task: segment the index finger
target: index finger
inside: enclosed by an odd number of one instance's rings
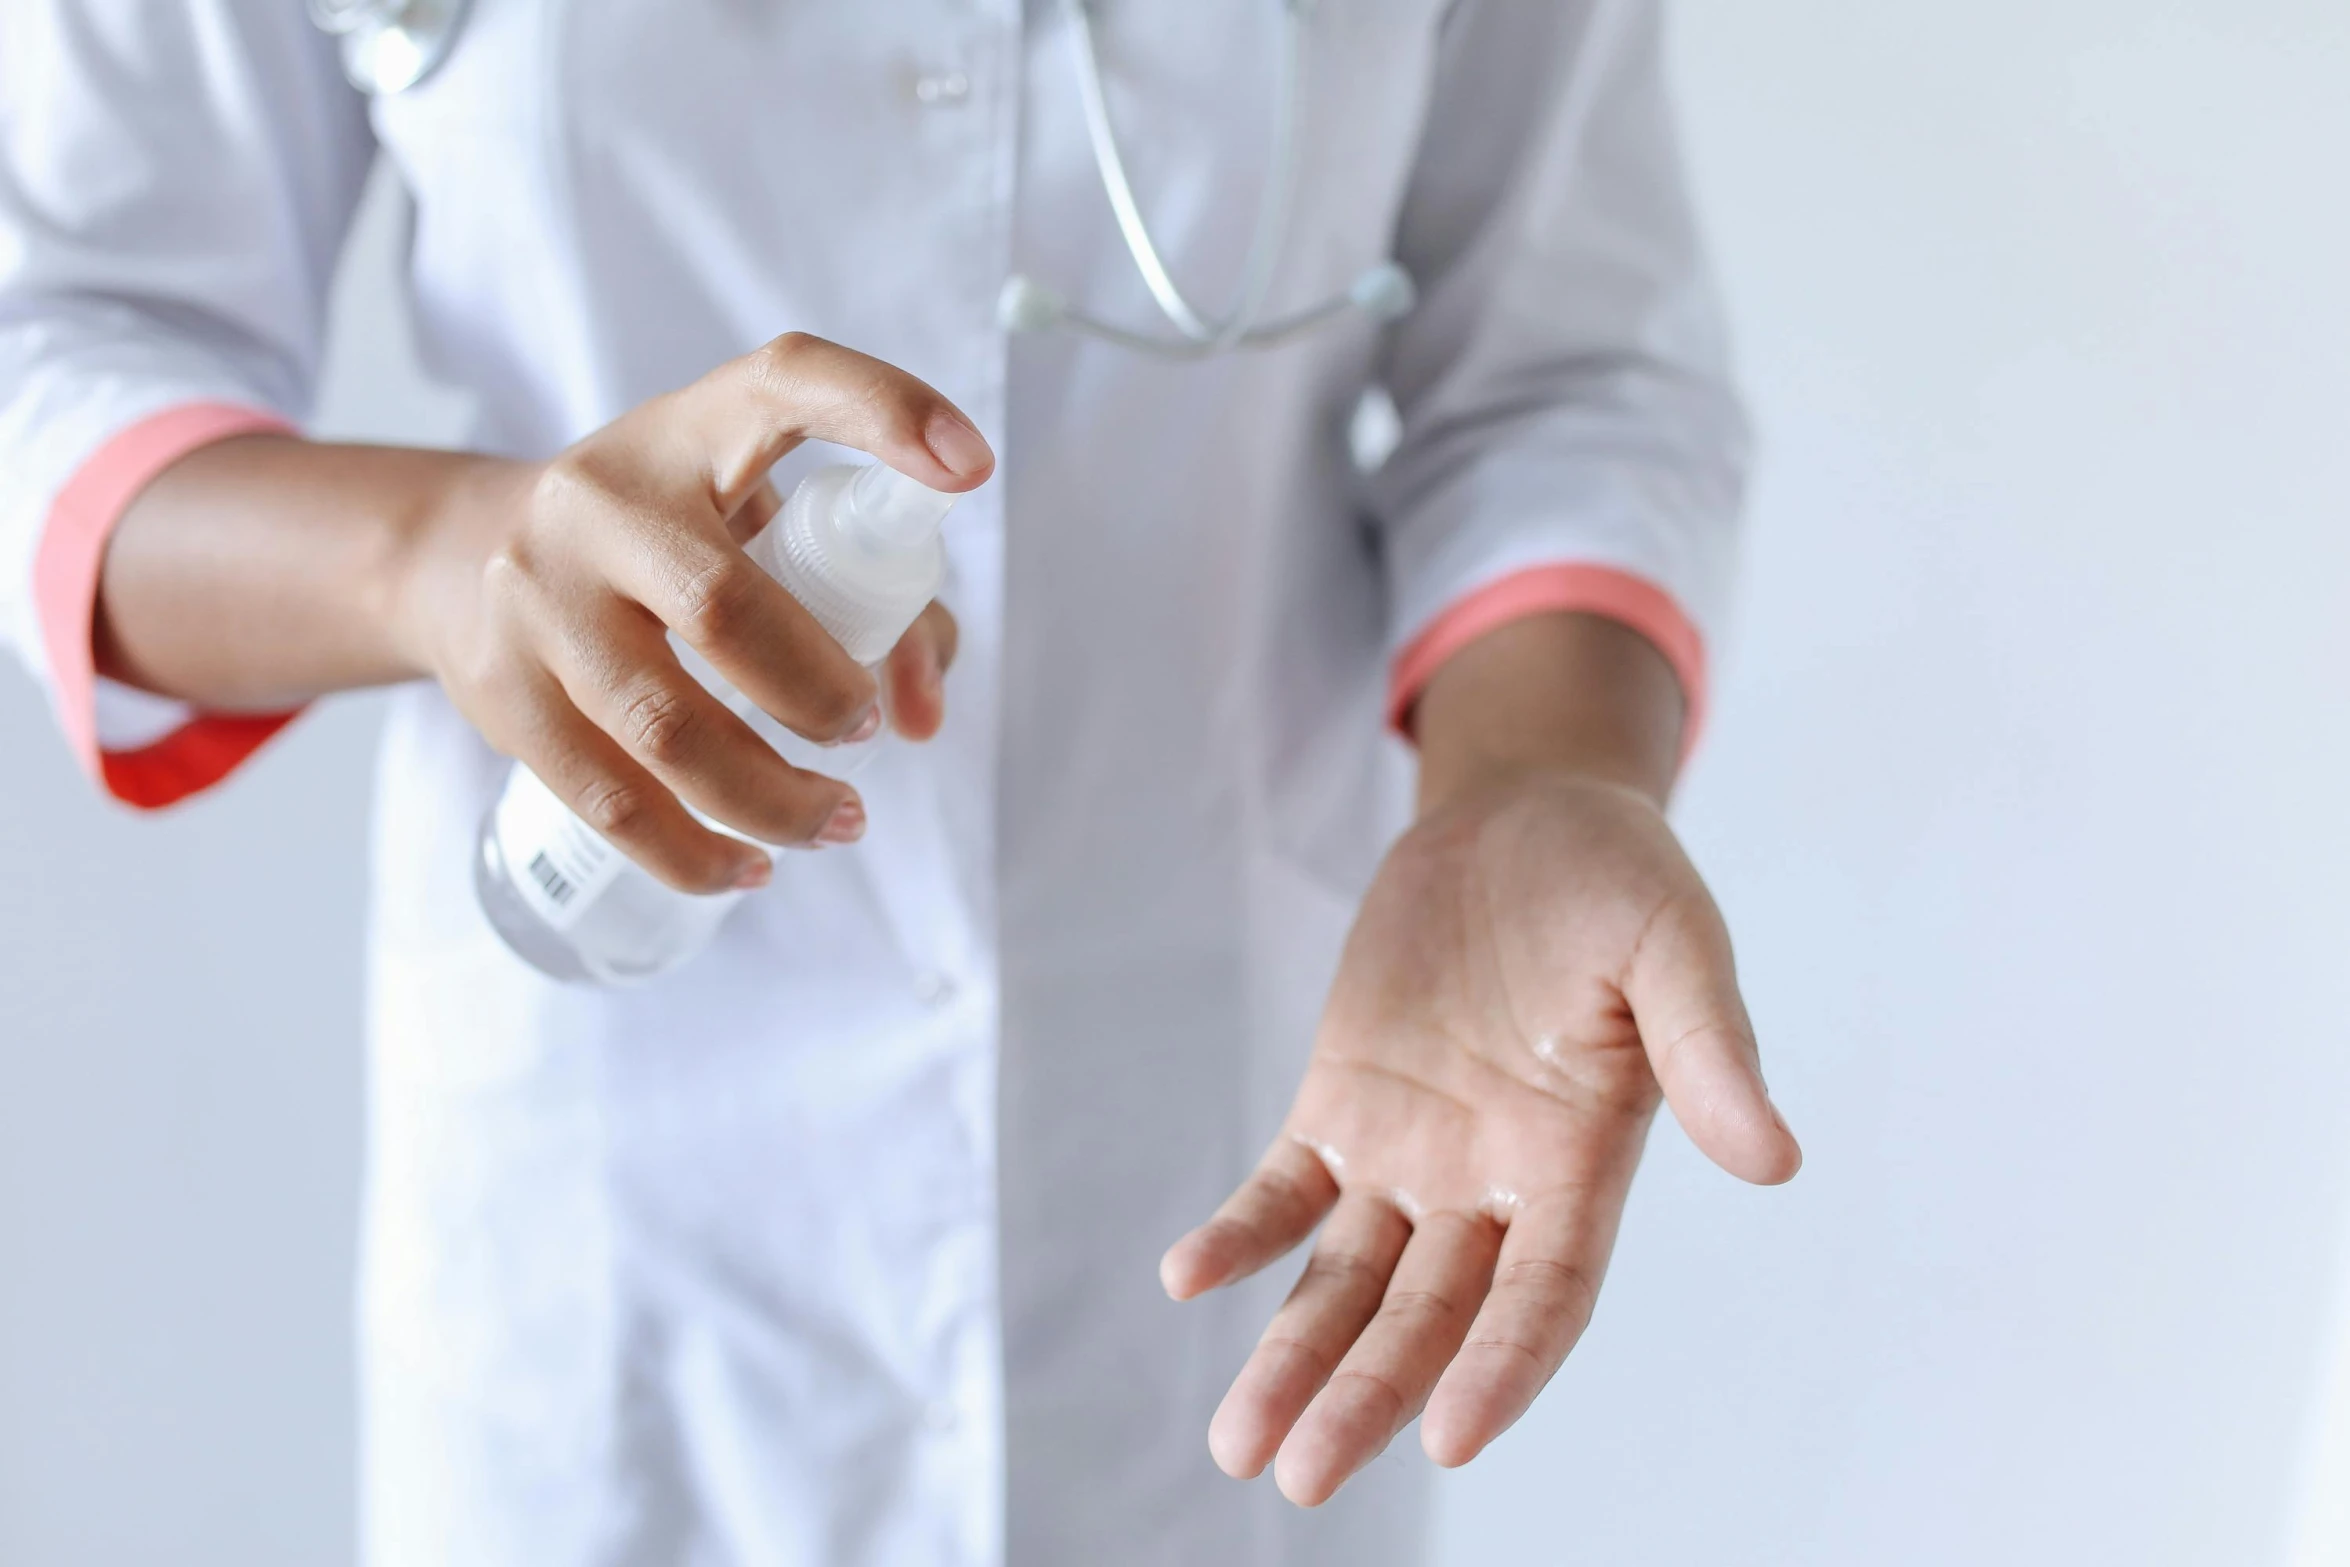
[[[682,390],[639,407],[590,448],[613,441],[659,498],[650,503],[603,479],[603,452],[585,449],[570,459],[588,498],[631,511],[630,526],[606,530],[608,579],[687,641],[761,709],[805,737],[830,742],[862,732],[875,698],[875,686],[805,609],[746,556],[739,541],[756,533],[776,507],[768,470],[785,454],[811,436],[866,450],[919,481],[942,491],[967,491],[992,472],[993,454],[970,422],[938,391],[894,365],[806,334],[793,332],[721,367]]]
[[[1186,1300],[1254,1273],[1302,1242],[1338,1200],[1340,1190],[1319,1155],[1286,1134],[1270,1148],[1253,1173],[1206,1222],[1179,1240],[1163,1257],[1160,1270],[1163,1287],[1175,1300]]]
[[[672,477],[702,487],[720,519],[731,516],[752,496],[776,462],[807,439],[823,440],[866,452],[925,485],[946,492],[964,492],[985,481],[995,464],[992,451],[973,423],[939,391],[901,368],[806,333],[787,333],[638,411],[657,431],[656,452],[666,459]]]

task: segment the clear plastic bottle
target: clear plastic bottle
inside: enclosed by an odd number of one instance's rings
[[[490,924],[517,954],[556,979],[618,984],[648,979],[672,970],[702,950],[746,893],[693,895],[676,892],[635,864],[575,815],[527,768],[516,764],[481,828],[475,866],[476,891]],[[955,500],[881,466],[840,465],[813,472],[796,488],[779,515],[745,548],[755,562],[777,579],[857,662],[876,669],[937,592],[944,568],[938,526]],[[688,648],[679,648],[685,666],[794,766],[843,778],[867,757],[878,738],[852,746],[819,746],[792,733],[762,713]]]

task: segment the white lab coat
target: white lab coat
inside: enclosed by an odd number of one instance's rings
[[[89,682],[85,599],[104,527],[177,410],[208,404],[302,418],[319,356],[323,299],[365,169],[380,147],[416,200],[408,275],[426,361],[475,397],[480,448],[542,455],[785,329],[822,334],[910,368],[969,410],[1002,454],[1001,475],[949,519],[949,601],[964,629],[942,737],[893,749],[860,777],[873,828],[858,848],[788,857],[702,960],[643,990],[563,989],[510,958],[475,909],[473,836],[505,768],[431,686],[399,692],[382,752],[375,842],[362,1342],[365,1555],[376,1564],[1403,1563],[1418,1556],[1422,1459],[1398,1451],[1313,1515],[1213,1472],[1205,1424],[1289,1275],[1181,1308],[1161,1297],[1154,1259],[1251,1165],[1292,1091],[1352,905],[1401,817],[1404,751],[1381,726],[1387,668],[1449,609],[1528,567],[1582,567],[1651,584],[1701,632],[1720,613],[1738,485],[1739,426],[1671,142],[1651,0],[1323,0],[1311,23],[1301,194],[1273,308],[1319,300],[1392,251],[1419,280],[1418,311],[1385,334],[1358,319],[1283,350],[1173,366],[1069,337],[1006,339],[992,305],[1016,268],[1123,322],[1156,323],[1093,171],[1063,16],[1049,0],[481,0],[450,63],[416,91],[369,103],[292,0],[8,0],[0,38],[0,615],[93,768],[123,797],[152,804],[223,773],[256,734]],[[1270,0],[1100,0],[1100,45],[1137,187],[1179,279],[1213,308],[1236,285],[1271,128],[1275,17]],[[1349,468],[1344,428],[1374,378],[1401,407],[1401,447],[1369,483]]]

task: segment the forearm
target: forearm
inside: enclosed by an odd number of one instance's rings
[[[103,566],[93,630],[98,671],[136,687],[226,711],[280,709],[332,691],[411,679],[427,672],[402,630],[401,599],[412,579],[411,563],[424,530],[488,493],[517,482],[518,465],[463,454],[314,443],[288,436],[256,435],[222,441],[190,453],[148,486],[117,523]]]
[[[1423,816],[1466,793],[1519,775],[1568,771],[1634,789],[1662,805],[1677,773],[1686,706],[1670,664],[1646,638],[1613,620],[1584,613],[1535,615],[1503,626],[1462,649],[1435,672],[1414,708],[1414,729],[1420,753],[1419,807]]]

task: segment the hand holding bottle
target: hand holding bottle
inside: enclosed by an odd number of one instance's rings
[[[440,506],[412,535],[390,616],[399,643],[497,748],[523,762],[584,822],[671,888],[700,894],[760,885],[770,876],[770,859],[746,838],[779,845],[851,841],[863,831],[863,806],[847,784],[792,766],[682,666],[667,637],[672,631],[767,716],[819,743],[866,736],[881,724],[875,679],[743,548],[781,508],[767,475],[774,463],[808,437],[860,448],[930,488],[958,493],[985,481],[994,458],[975,428],[935,390],[882,362],[820,340],[792,334],[677,392],[644,404],[545,464],[477,463],[454,475]],[[900,729],[922,739],[941,721],[938,678],[955,649],[952,618],[933,604],[903,638],[885,668]],[[743,836],[714,831],[695,811]]]

